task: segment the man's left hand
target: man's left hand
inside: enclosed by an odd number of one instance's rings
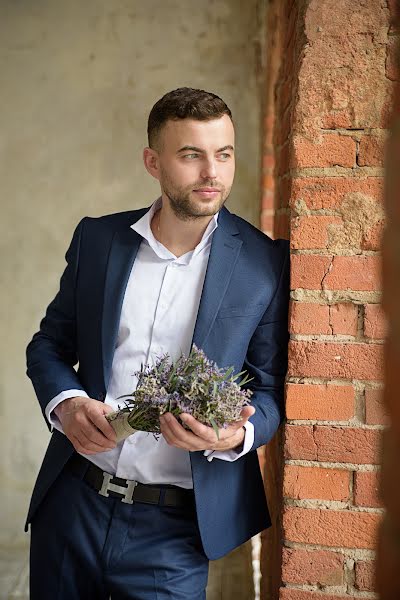
[[[192,416],[186,413],[182,413],[179,418],[189,429],[184,428],[174,416],[170,413],[166,413],[160,417],[161,432],[168,444],[188,451],[221,450],[219,451],[229,450],[238,447],[243,443],[245,432],[243,426],[254,413],[256,408],[249,406],[245,406],[241,412],[241,420],[232,423],[226,428],[219,428],[219,440],[213,427],[202,424]]]

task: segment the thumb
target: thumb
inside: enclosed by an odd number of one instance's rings
[[[255,407],[251,406],[246,406],[242,409],[241,414],[242,419],[246,419],[246,420],[252,416],[255,412]]]

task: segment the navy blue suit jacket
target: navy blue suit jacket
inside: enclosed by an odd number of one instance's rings
[[[218,226],[213,236],[209,260],[193,338],[193,342],[221,367],[234,366],[236,372],[246,369],[253,378],[249,386],[253,390],[252,403],[257,410],[251,418],[255,432],[254,445],[249,453],[234,462],[226,462],[218,459],[208,462],[201,451],[190,453],[198,522],[204,549],[209,559],[217,559],[271,524],[255,448],[271,440],[283,417],[283,385],[287,367],[289,276],[289,248],[286,240],[272,240],[245,221],[223,208],[220,212]],[[145,214],[148,208],[97,218],[84,218],[77,227],[66,255],[67,265],[61,279],[59,292],[49,306],[40,327],[27,348],[28,375],[32,381],[43,412],[50,400],[64,390],[83,389],[91,398],[104,399],[109,381],[123,298],[132,266],[142,239],[130,226]],[[32,496],[27,522],[31,521],[40,503],[74,450],[72,445],[64,435],[54,430]]]

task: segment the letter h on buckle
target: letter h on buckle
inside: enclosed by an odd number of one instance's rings
[[[106,472],[103,472],[103,480],[101,488],[98,493],[106,497],[109,497],[109,491],[113,491],[123,496],[121,499],[121,502],[133,504],[133,495],[137,482],[133,480],[127,480],[128,485],[125,487],[121,486],[111,483],[112,475]]]

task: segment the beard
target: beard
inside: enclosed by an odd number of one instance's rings
[[[169,199],[171,208],[177,218],[187,221],[214,215],[222,208],[229,196],[232,187],[227,188],[218,182],[205,180],[188,186],[182,187],[175,185],[164,171],[162,173],[162,180],[160,180],[161,188],[164,193]],[[214,187],[219,190],[219,195],[211,201],[202,204],[201,199],[195,199],[193,190],[202,187]]]

